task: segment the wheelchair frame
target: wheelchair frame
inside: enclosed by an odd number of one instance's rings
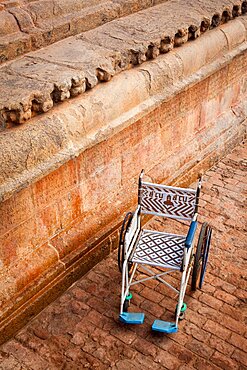
[[[197,226],[198,206],[202,181],[199,177],[197,190],[191,189],[181,188],[145,182],[143,180],[144,171],[142,170],[139,180],[138,193],[138,206],[126,228],[124,238],[120,239],[120,247],[122,245],[122,282],[120,312],[119,318],[121,322],[129,324],[141,324],[144,320],[144,313],[139,313],[127,312],[128,304],[131,297],[130,289],[133,285],[153,279],[160,281],[178,294],[178,302],[176,308],[175,323],[159,320],[155,320],[152,327],[153,330],[168,333],[173,333],[178,331],[178,323],[186,308],[185,302],[183,302],[187,286],[193,263],[193,254],[195,234]],[[187,235],[181,235],[171,234],[149,230],[145,230],[141,228],[141,214],[147,214],[175,219],[191,221]],[[170,244],[174,237],[179,244],[176,247],[181,256],[176,258],[173,267],[172,262],[166,263],[155,252],[150,255],[155,256],[155,260],[148,256],[146,260],[141,257],[143,250],[139,247],[146,236],[151,236],[155,242],[161,238],[167,238]],[[165,275],[178,270],[182,273],[179,290],[163,279]],[[134,276],[139,265],[146,272],[151,275],[138,280],[134,280]],[[159,273],[153,271],[149,266],[160,269]],[[160,248],[158,254],[162,255],[164,249]],[[197,277],[197,271],[192,272]],[[203,272],[203,279],[204,277],[206,265]],[[159,246],[155,246],[157,251]],[[173,252],[174,256],[178,252]],[[170,200],[173,196],[173,202]],[[210,239],[211,237],[211,228],[210,230]],[[182,263],[178,263],[179,259]],[[171,206],[166,206],[165,203]],[[139,251],[139,258],[137,251]]]

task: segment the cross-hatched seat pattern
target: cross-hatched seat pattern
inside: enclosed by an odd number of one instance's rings
[[[142,263],[158,267],[179,269],[181,268],[182,258],[183,258],[184,248],[186,237],[181,235],[178,235],[155,231],[149,230],[142,230],[140,237],[134,251],[133,255],[130,259],[131,262],[136,263]]]

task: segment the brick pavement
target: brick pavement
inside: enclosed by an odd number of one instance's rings
[[[182,370],[199,369],[247,369],[247,353],[246,302],[247,298],[246,289],[246,209],[247,175],[247,145],[241,145],[205,175],[201,205],[200,222],[208,221],[213,225],[214,231],[207,273],[203,289],[191,294],[188,288],[185,300],[188,305],[186,317],[180,324],[178,333],[168,336],[158,333],[153,333],[150,328],[154,318],[172,319],[175,303],[174,295],[167,288],[156,281],[151,281],[135,286],[133,292],[132,307],[146,313],[145,323],[140,326],[125,326],[119,323],[118,314],[121,277],[117,269],[116,252],[93,268],[88,274],[78,281],[56,301],[49,306],[11,340],[0,348],[0,370],[16,369],[95,369],[178,369]],[[160,229],[161,223],[152,219],[153,226]],[[177,276],[175,275],[169,280],[178,283]],[[176,228],[184,228],[180,222]]]

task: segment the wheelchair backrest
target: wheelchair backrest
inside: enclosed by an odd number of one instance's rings
[[[149,214],[166,217],[177,219],[188,220],[192,220],[196,210],[197,191],[192,189],[180,188],[146,182],[143,182],[140,177],[139,186],[139,204],[141,207],[141,213],[145,214]]]

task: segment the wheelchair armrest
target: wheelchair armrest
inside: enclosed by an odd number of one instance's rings
[[[188,250],[191,247],[195,234],[197,227],[197,221],[192,221],[190,225],[190,226],[185,242],[185,246]]]

